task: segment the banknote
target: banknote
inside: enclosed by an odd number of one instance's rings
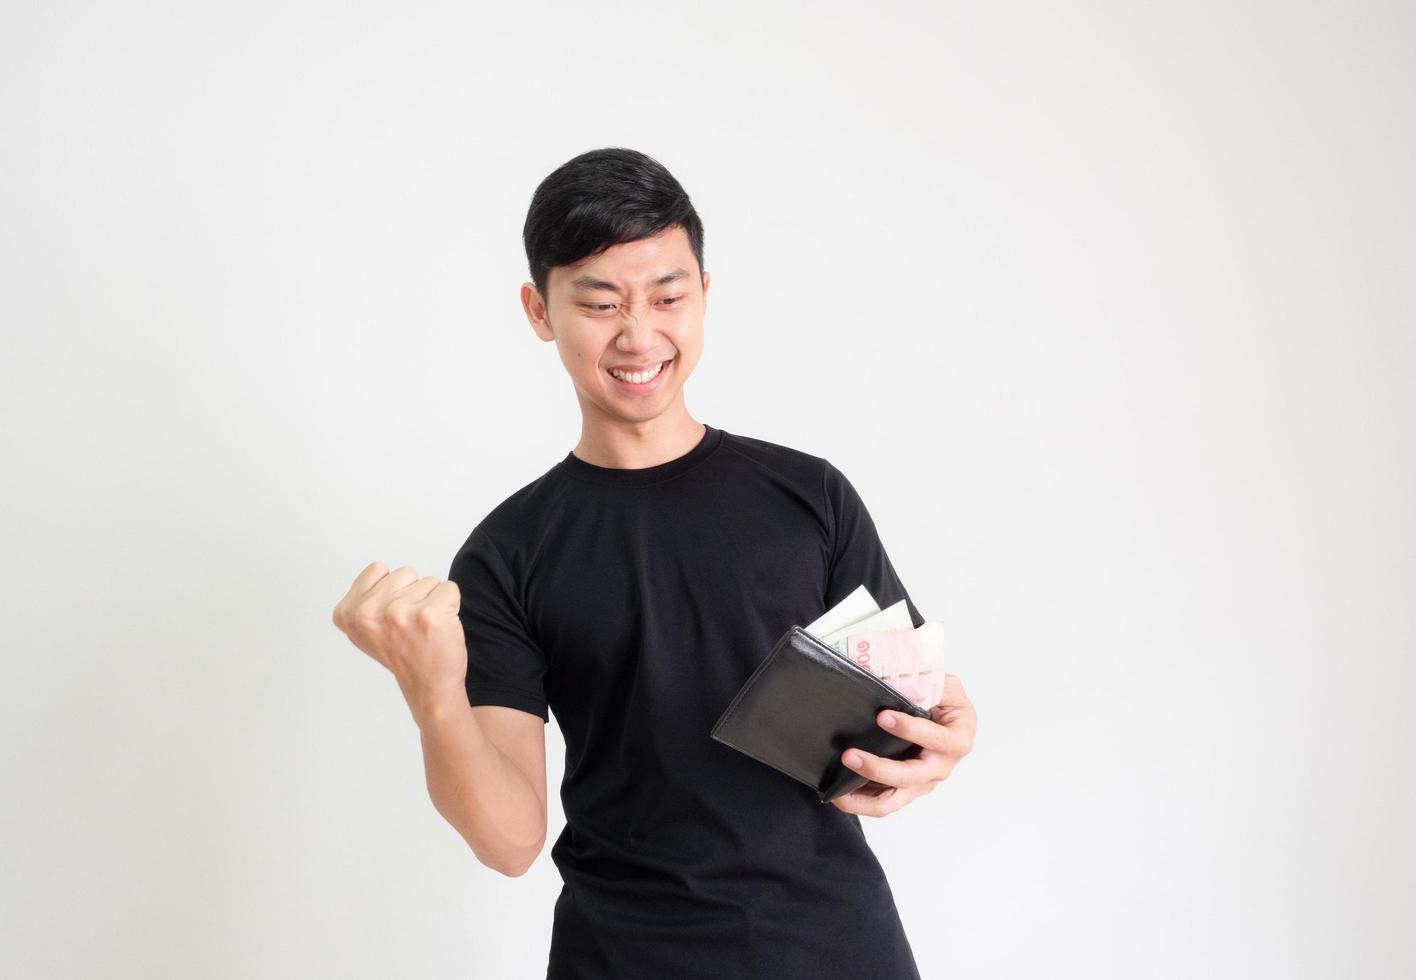
[[[863,584],[803,629],[889,684],[914,703],[922,707],[932,707],[943,697],[945,668],[943,624],[932,620],[915,629],[905,601],[901,600],[882,610]]]
[[[944,694],[945,684],[944,624],[937,621],[929,621],[918,627],[861,631],[852,630],[845,642],[846,656],[890,685],[916,705],[927,708],[938,704]]]
[[[898,629],[913,629],[913,623],[906,601],[902,599],[883,610],[818,638],[844,655],[847,651],[847,639],[849,634]]]
[[[808,633],[819,638],[880,612],[880,608],[869,592],[865,585],[861,584],[843,599],[803,629]]]

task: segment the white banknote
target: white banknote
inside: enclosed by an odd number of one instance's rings
[[[906,601],[902,599],[883,610],[819,638],[842,654],[846,652],[846,641],[849,634],[895,629],[913,629],[913,624]]]
[[[871,595],[865,585],[861,584],[847,596],[812,623],[804,627],[805,631],[819,638],[880,612],[880,608]]]

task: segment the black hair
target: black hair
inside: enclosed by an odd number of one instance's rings
[[[611,246],[654,236],[675,225],[684,227],[699,268],[700,280],[703,269],[703,230],[701,221],[683,187],[660,162],[641,152],[621,147],[608,147],[587,151],[567,161],[544,178],[534,192],[522,232],[532,281],[545,299],[551,267],[571,264]]]

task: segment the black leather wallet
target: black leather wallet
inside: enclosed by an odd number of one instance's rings
[[[823,804],[864,785],[870,780],[845,766],[840,757],[848,746],[888,758],[902,760],[916,757],[923,748],[882,729],[875,720],[879,711],[887,708],[928,719],[929,711],[916,705],[893,687],[795,624],[782,636],[744,684],[713,727],[710,737],[813,788]]]

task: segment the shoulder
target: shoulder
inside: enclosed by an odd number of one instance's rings
[[[815,508],[823,510],[829,523],[834,519],[832,515],[862,506],[858,493],[843,471],[822,455],[759,438],[725,432],[724,447],[755,466],[770,472],[778,481],[792,484],[802,499],[812,501]]]
[[[513,554],[523,553],[537,542],[550,514],[574,488],[564,477],[562,467],[557,464],[515,490],[490,509],[473,527],[454,558],[454,564],[469,554],[495,552],[505,561]]]
[[[754,465],[770,470],[777,474],[799,480],[805,484],[820,486],[828,470],[835,468],[823,457],[804,450],[759,438],[726,431],[724,439],[724,448]]]

